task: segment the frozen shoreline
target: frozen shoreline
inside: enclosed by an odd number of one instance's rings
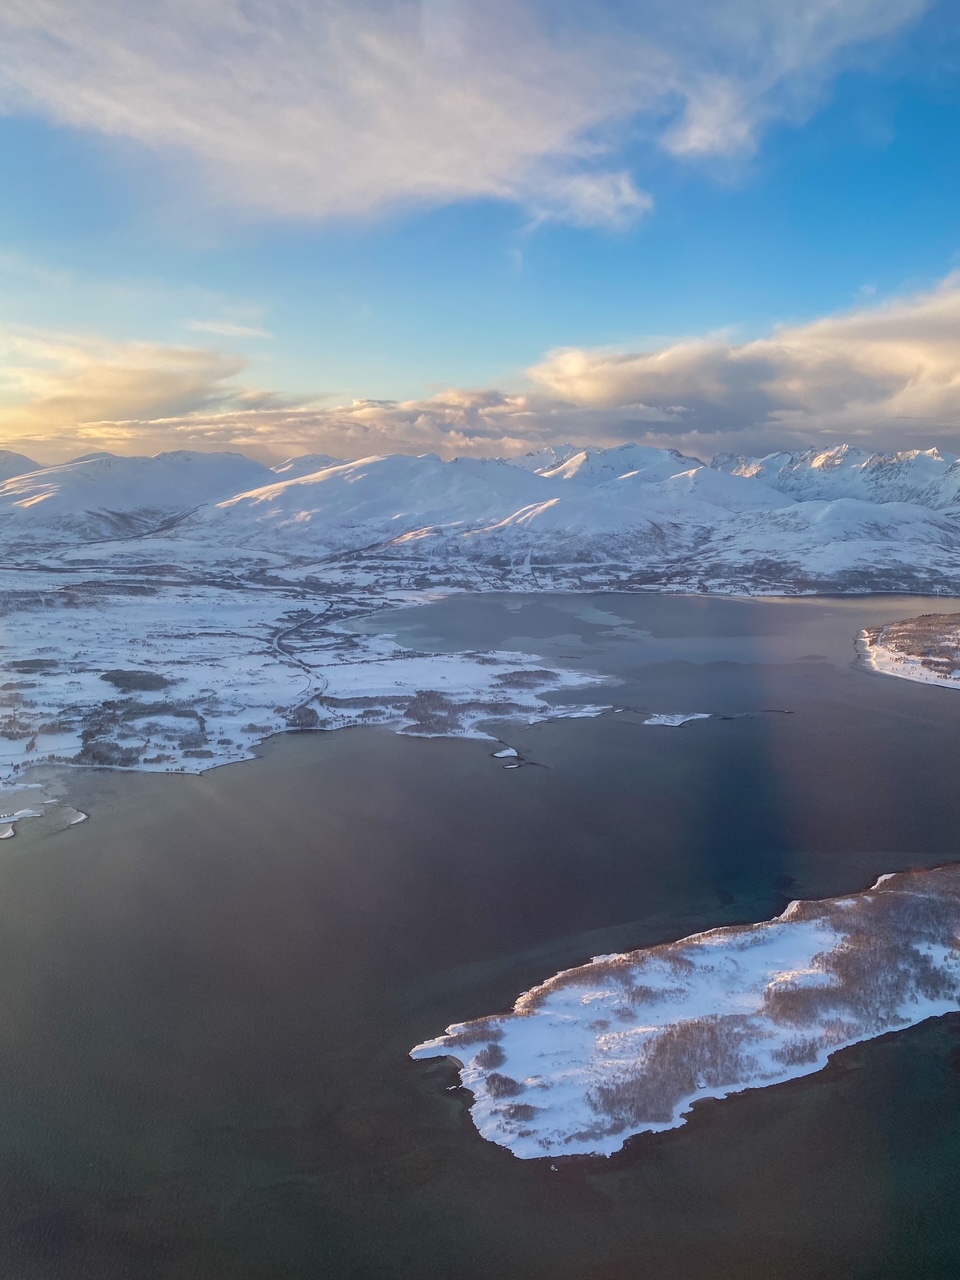
[[[594,959],[591,963],[562,972],[519,997],[512,1012],[454,1025],[410,1051],[414,1059],[451,1055],[461,1063],[460,1082],[474,1094],[470,1113],[481,1135],[523,1158],[613,1154],[632,1135],[681,1126],[696,1102],[817,1073],[837,1050],[960,1008],[960,866],[928,871],[883,875],[868,891],[838,899],[791,903],[780,917],[756,925],[718,928],[659,947]]]

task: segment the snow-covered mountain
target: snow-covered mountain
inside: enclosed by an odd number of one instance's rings
[[[5,481],[9,478],[40,469],[42,465],[21,454],[7,449],[0,449],[0,482]]]
[[[184,539],[200,534],[207,543],[306,555],[377,551],[397,556],[471,562],[528,560],[550,563],[618,558],[646,561],[681,554],[692,538],[702,538],[734,513],[788,508],[794,501],[765,485],[719,472],[673,452],[627,446],[624,450],[575,451],[560,463],[531,468],[508,461],[460,458],[446,463],[436,456],[378,455],[263,487],[200,509],[177,529]]]
[[[579,481],[596,482],[613,479],[633,472],[643,474],[647,480],[663,479],[691,468],[703,468],[701,460],[684,455],[675,449],[661,449],[629,443],[607,449],[587,448],[570,445],[550,447],[511,459],[510,463],[549,478],[574,479]]]
[[[709,465],[673,450],[629,444],[610,449],[550,448],[516,459],[440,459],[437,455],[381,455],[345,462],[309,454],[270,468],[237,454],[169,453],[146,459],[101,454],[12,477],[0,485],[0,548],[10,557],[19,549],[35,554],[109,539],[115,555],[130,537],[168,562],[308,564],[346,555],[398,581],[404,564],[421,579],[476,584],[518,585],[525,574],[548,574],[554,584],[583,583],[710,590],[924,590],[960,592],[960,460],[935,450],[879,455],[848,447],[751,459],[720,456]]]
[[[954,507],[960,510],[960,460],[957,456],[934,449],[905,451],[892,454],[870,453],[853,446],[844,445],[825,450],[812,449],[799,453],[774,453],[761,458],[747,458],[726,454],[714,459],[712,465],[717,471],[762,481],[780,492],[802,500],[830,500],[840,498],[855,498],[870,502],[908,502],[935,509]]]
[[[123,457],[98,452],[59,466],[31,470],[24,474],[15,474],[0,485],[0,544],[24,541],[50,543],[61,539],[86,541],[137,536],[154,529],[172,517],[238,492],[239,488],[263,483],[274,476],[268,467],[238,454],[177,451],[150,457]]]
[[[545,496],[542,478],[502,461],[462,458],[447,462],[430,453],[422,456],[396,455],[373,456],[248,491],[198,512],[190,524],[195,527],[203,523],[213,535],[240,542],[263,541],[271,545],[279,540],[307,545],[353,545],[360,547],[432,527],[455,526],[462,529],[504,519]]]
[[[344,460],[336,458],[330,455],[314,453],[292,457],[274,466],[270,469],[279,477],[284,480],[294,479],[326,469],[332,466],[340,465]]]

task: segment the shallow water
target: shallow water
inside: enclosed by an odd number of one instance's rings
[[[846,1052],[821,1076],[699,1107],[685,1129],[638,1139],[610,1162],[524,1163],[476,1136],[449,1065],[409,1063],[407,1049],[452,1021],[507,1007],[523,988],[594,953],[645,945],[720,923],[767,918],[789,898],[851,892],[886,871],[960,858],[960,796],[953,778],[960,742],[960,695],[856,669],[852,641],[860,626],[950,606],[943,600],[748,601],[619,595],[591,597],[456,597],[388,619],[401,641],[430,648],[518,647],[615,675],[609,700],[625,712],[501,731],[535,766],[506,771],[483,742],[404,739],[375,729],[285,736],[266,745],[261,759],[189,779],[86,771],[72,775],[70,800],[92,820],[63,833],[29,827],[0,847],[0,1264],[11,1277],[399,1278],[870,1277],[960,1275],[960,1037],[960,1019],[946,1019]],[[674,729],[642,725],[646,712],[710,711],[725,716]]]

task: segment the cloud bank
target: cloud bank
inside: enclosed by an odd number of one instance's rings
[[[245,362],[238,357],[202,348],[139,342],[119,342],[91,336],[50,333],[24,329],[0,329],[0,436],[44,442],[95,437],[99,422],[108,433],[111,419],[137,417],[143,420],[201,412],[205,407],[224,402],[227,381],[242,371]]]
[[[407,401],[362,400],[331,406],[322,395],[305,402],[242,386],[245,359],[213,350],[20,332],[0,333],[0,438],[60,458],[94,446],[128,451],[177,447],[236,448],[269,458],[316,451],[351,457],[393,451],[490,456],[566,442],[607,445],[629,440],[672,445],[705,458],[720,450],[754,453],[846,439],[879,448],[937,445],[960,450],[960,278],[958,272],[928,291],[773,331],[769,336],[742,343],[723,336],[696,337],[648,350],[566,349],[548,353],[517,389],[453,389],[427,399]]]
[[[801,120],[816,108],[831,78],[864,46],[891,36],[931,6],[934,0],[649,0],[641,4],[610,0],[484,0],[165,0],[133,5],[126,0],[6,0],[0,11],[0,111],[33,113],[62,124],[139,144],[203,181],[214,200],[264,215],[313,219],[368,214],[395,205],[489,198],[519,203],[536,219],[558,218],[577,225],[624,226],[652,204],[626,159],[639,142],[687,158],[748,153],[772,120]]]

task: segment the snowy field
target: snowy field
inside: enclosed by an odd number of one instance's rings
[[[387,636],[358,636],[341,625],[346,619],[431,597],[428,593],[319,592],[288,583],[259,584],[230,577],[208,580],[198,571],[146,576],[103,566],[95,577],[88,566],[53,573],[39,569],[0,573],[0,838],[9,838],[28,813],[13,799],[34,776],[52,777],[67,766],[193,773],[249,757],[266,736],[290,729],[332,730],[364,724],[387,725],[403,733],[490,738],[485,721],[524,723],[560,716],[597,714],[605,705],[560,705],[552,695],[604,683],[600,676],[564,670],[528,654],[495,651],[434,654],[404,648]],[[40,805],[55,798],[62,785],[51,781],[36,798]]]
[[[820,1071],[836,1050],[960,1008],[960,867],[884,876],[868,892],[839,899],[791,903],[779,918],[758,925],[721,928],[646,950],[595,958],[590,964],[562,972],[519,997],[512,1012],[455,1025],[410,1052],[417,1059],[451,1055],[461,1063],[460,1082],[475,1095],[470,1112],[481,1135],[523,1158],[613,1154],[632,1134],[676,1128],[700,1098],[716,1098]]]
[[[335,606],[314,600],[307,609],[275,593],[190,586],[158,589],[146,595],[101,592],[95,601],[77,601],[67,586],[18,603],[15,627],[6,618],[0,660],[4,676],[0,707],[0,780],[8,780],[30,765],[62,762],[192,773],[250,755],[252,747],[272,733],[291,728],[339,728],[362,723],[389,723],[404,731],[484,737],[480,722],[494,718],[529,722],[558,714],[593,714],[601,708],[550,706],[542,695],[602,683],[601,677],[546,666],[529,654],[503,652],[427,654],[404,648],[386,636],[357,636],[324,619],[361,612],[367,601],[338,599]]]

